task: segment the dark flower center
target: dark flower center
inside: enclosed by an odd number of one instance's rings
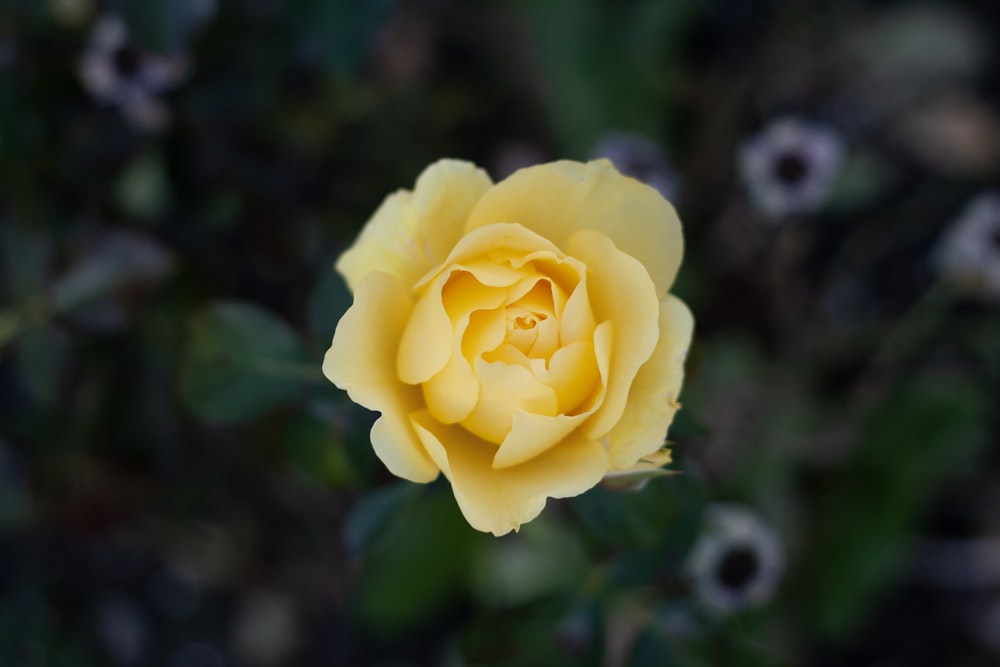
[[[113,62],[118,72],[122,75],[128,77],[134,76],[139,69],[142,57],[138,49],[129,43],[118,48],[113,55]]]
[[[990,237],[990,240],[993,246],[996,250],[1000,251],[1000,228],[993,231]]]
[[[758,557],[755,551],[748,547],[740,546],[729,550],[724,556],[719,564],[718,571],[718,576],[721,583],[728,588],[734,590],[741,590],[754,579],[757,574],[759,567]]]
[[[794,152],[786,152],[778,157],[774,165],[774,174],[780,181],[788,185],[794,185],[800,182],[805,176],[808,170],[808,164],[801,154]]]

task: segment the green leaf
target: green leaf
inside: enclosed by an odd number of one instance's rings
[[[342,276],[331,267],[321,273],[308,302],[308,317],[311,332],[317,340],[329,345],[338,322],[352,303],[352,296]]]
[[[806,597],[814,602],[819,632],[832,639],[847,637],[880,592],[891,586],[900,572],[909,537],[920,514],[935,492],[937,483],[969,464],[984,441],[984,426],[990,411],[986,392],[966,378],[928,373],[908,380],[891,395],[867,425],[854,465],[824,499],[814,520],[819,532],[815,539],[816,569],[809,578],[815,589]]]
[[[679,666],[683,664],[678,660],[670,639],[660,630],[654,626],[649,626],[641,633],[636,640],[628,660],[628,667],[670,667]]]
[[[301,0],[290,6],[291,17],[299,42],[310,56],[315,57],[329,74],[348,74],[356,71],[367,54],[374,36],[385,20],[394,4],[391,0]]]
[[[313,414],[299,414],[289,421],[285,437],[286,453],[290,464],[309,477],[325,485],[344,487],[356,486],[359,482],[359,475],[351,461],[343,438],[334,424]]]
[[[415,500],[419,494],[420,486],[407,482],[398,482],[369,493],[356,503],[347,516],[343,527],[343,539],[349,553],[355,555],[363,554],[373,545],[395,518],[404,513],[406,505]]]
[[[155,150],[151,149],[141,154],[124,169],[114,186],[114,193],[118,207],[128,216],[145,221],[150,221],[158,217],[164,210],[170,199],[170,184],[162,156]]]
[[[465,592],[469,580],[474,548],[488,538],[470,527],[462,516],[447,484],[439,484],[429,487],[412,487],[422,490],[415,496],[376,501],[376,507],[365,512],[377,516],[386,510],[382,503],[391,505],[391,523],[365,552],[352,607],[369,630],[384,636],[397,636],[415,629],[428,622]]]
[[[139,43],[150,50],[162,53],[176,53],[183,50],[195,31],[209,19],[214,9],[214,3],[209,0],[122,0],[120,7],[121,14]]]
[[[562,592],[579,591],[589,570],[589,565],[582,546],[574,534],[544,514],[522,527],[521,531],[508,539],[492,541],[479,555],[473,570],[473,585],[484,606],[491,608],[512,607]]]
[[[672,67],[682,44],[682,33],[697,14],[698,4],[690,0],[663,2],[656,0],[632,0],[612,4],[595,0],[553,0],[534,2],[521,0],[512,3],[527,25],[553,131],[570,152],[585,153],[601,133],[610,128],[622,128],[642,132],[657,141],[669,108]]]
[[[18,339],[15,349],[16,360],[25,385],[36,399],[45,404],[51,404],[56,401],[61,384],[61,378],[69,356],[70,342],[67,337],[48,324],[43,324],[32,328],[29,334]]]
[[[271,314],[253,305],[233,302],[216,303],[195,319],[191,326],[188,348],[180,371],[180,392],[187,407],[204,420],[220,424],[241,422],[258,417],[264,412],[297,397],[304,380],[319,379],[319,368],[307,367],[305,350],[296,333],[286,324]]]
[[[597,487],[571,500],[571,505],[583,522],[599,540],[623,547],[640,547],[651,548],[657,545],[664,546],[665,539],[683,535],[694,534],[696,521],[702,502],[692,479],[685,474],[649,480],[641,489],[633,491],[617,491]]]

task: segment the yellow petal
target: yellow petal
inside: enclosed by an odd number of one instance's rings
[[[398,342],[397,373],[402,382],[415,385],[427,381],[446,366],[452,354],[452,343],[455,335],[453,322],[443,303],[442,290],[452,274],[446,273],[438,276],[434,282],[418,299],[410,317],[406,323]]]
[[[573,414],[581,404],[595,396],[601,390],[603,385],[594,351],[594,340],[577,341],[559,349],[549,359],[547,369],[535,373],[539,380],[553,388],[558,398],[558,413],[563,414]]]
[[[639,260],[652,278],[658,298],[662,298],[672,285],[683,256],[683,240],[681,226],[673,207],[651,187],[618,173],[607,159],[587,163],[561,161],[522,169],[496,185],[483,196],[470,214],[466,230],[472,230],[498,222],[520,223],[564,249],[574,232],[583,229],[595,230],[610,237],[619,249]]]
[[[462,353],[462,343],[470,321],[470,315],[465,315],[458,324],[451,358],[442,370],[422,385],[423,392],[428,409],[435,418],[444,423],[456,423],[466,418],[479,400],[479,382],[468,360]]]
[[[693,332],[693,317],[685,304],[671,294],[660,303],[659,323],[661,334],[655,350],[647,363],[640,368],[631,387],[625,412],[621,419],[607,435],[612,467],[616,469],[626,469],[655,452],[662,446],[671,422],[679,406],[677,399],[684,379],[684,363]]]
[[[555,259],[562,258],[563,254],[553,243],[521,225],[500,223],[481,227],[471,231],[461,238],[440,267],[442,271],[458,264],[470,271],[486,285],[509,285],[528,275],[520,268],[527,253],[537,253],[534,257]],[[440,271],[432,271],[421,278],[416,284],[416,289],[420,289],[438,277]],[[489,279],[489,274],[495,274],[496,282]]]
[[[507,299],[508,290],[504,287],[489,285],[480,280],[476,273],[463,270],[456,266],[454,271],[442,288],[440,297],[450,319],[454,322],[476,310],[496,308]]]
[[[459,333],[457,329],[459,320],[477,310],[492,309],[504,302],[508,292],[507,288],[489,286],[480,282],[477,276],[461,266],[456,265],[437,275],[431,284],[424,287],[400,340],[397,370],[401,379],[408,384],[418,384],[427,381],[442,370],[452,357]]]
[[[536,414],[522,410],[515,411],[510,431],[500,445],[493,463],[495,468],[503,468],[524,463],[558,444],[585,421],[602,403],[605,376],[597,366],[595,346],[601,349],[603,356],[608,357],[611,323],[605,321],[594,331],[593,341],[579,341],[557,351],[547,363],[540,359],[532,359],[529,364],[536,379],[553,389],[558,399],[557,415]]]
[[[454,494],[464,516],[474,528],[499,536],[505,534],[536,517],[543,509],[547,498],[571,497],[580,494],[596,485],[607,470],[607,453],[599,442],[583,439],[574,433],[554,447],[523,464],[501,469],[493,469],[492,462],[497,450],[495,445],[482,441],[458,426],[446,426],[435,423],[424,414],[416,413],[412,420],[415,428],[435,456],[441,458],[439,465],[451,481]]]
[[[471,163],[454,160],[441,160],[427,167],[417,179],[413,193],[402,190],[387,197],[364,227],[355,242],[338,258],[337,267],[353,291],[368,272],[385,271],[398,277],[409,287],[442,261],[464,232],[464,226],[470,211],[492,184],[485,172]]]
[[[565,439],[589,415],[583,414],[570,416],[566,415],[551,416],[527,412],[520,410],[514,413],[510,431],[496,451],[493,463],[494,468],[500,469],[524,463],[540,455]]]
[[[478,402],[468,417],[461,422],[462,426],[478,436],[496,444],[500,444],[511,430],[515,412],[522,410],[552,416],[556,414],[558,402],[554,391],[537,380],[529,369],[518,365],[510,365],[501,361],[492,363],[477,358],[475,362],[475,371],[480,382],[480,393]]]
[[[577,341],[585,340],[591,337],[595,327],[595,322],[589,296],[586,278],[582,278],[568,298],[561,314],[560,325],[560,335],[563,345]]]
[[[654,287],[643,265],[617,248],[608,237],[594,231],[585,230],[575,233],[568,241],[568,251],[588,266],[588,290],[595,319],[599,322],[607,320],[612,323],[614,333],[608,370],[606,393],[603,404],[584,426],[587,437],[599,438],[609,431],[622,415],[634,377],[639,369],[650,357],[660,336],[658,321],[659,306]]]
[[[407,288],[395,277],[387,273],[371,273],[357,285],[354,302],[337,325],[332,344],[324,357],[323,372],[337,386],[347,391],[352,400],[369,409],[383,412],[372,428],[371,437],[375,452],[393,474],[417,482],[428,482],[437,476],[438,468],[427,454],[409,423],[408,414],[422,405],[420,390],[401,383],[396,374],[396,347],[403,328],[413,308],[413,300]]]

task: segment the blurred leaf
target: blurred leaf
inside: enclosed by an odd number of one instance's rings
[[[192,322],[187,351],[180,370],[180,389],[182,398],[189,409],[206,421],[221,423],[235,423],[259,417],[261,413],[295,397],[305,380],[318,378],[320,370],[305,365],[307,358],[304,348],[296,333],[282,321],[271,314],[253,305],[234,302],[216,303]]]
[[[571,505],[583,522],[599,540],[624,547],[651,547],[658,545],[665,548],[667,540],[688,535],[693,540],[701,504],[692,480],[684,474],[649,481],[642,489],[631,491],[612,491],[599,486],[573,499]]]
[[[359,481],[358,475],[347,453],[345,444],[331,424],[310,414],[303,414],[290,421],[285,439],[287,453],[290,463],[309,476],[325,484],[343,487],[356,485]]]
[[[365,552],[364,564],[358,578],[353,608],[369,630],[384,636],[397,636],[427,623],[464,592],[468,583],[474,547],[486,538],[472,529],[462,516],[447,483],[420,488],[420,494],[400,502],[399,498],[381,501],[394,507],[390,524],[375,544]],[[370,512],[376,516],[380,513],[377,507]]]
[[[53,252],[53,240],[51,236],[27,225],[16,224],[0,215],[0,250],[3,260],[4,282],[11,287],[13,297],[20,298],[40,288],[47,280]]]
[[[162,53],[176,53],[183,50],[195,31],[203,25],[214,13],[217,0],[122,0],[120,4],[121,13],[138,42],[150,50]]]
[[[929,84],[942,80],[972,76],[984,65],[989,48],[988,35],[968,15],[945,4],[915,3],[898,6],[894,11],[885,12],[876,20],[866,17],[864,26],[853,32],[847,46],[863,64],[894,76],[893,86]]]
[[[523,1],[513,2],[529,27],[535,58],[538,64],[552,128],[566,147],[584,154],[604,130],[617,127],[640,132],[656,140],[669,110],[667,93],[671,63],[682,44],[681,36],[698,9],[698,4],[690,0],[667,2],[640,0],[610,4],[593,0],[555,0],[537,2]]]
[[[24,383],[36,399],[45,404],[51,404],[56,400],[61,384],[60,380],[68,355],[68,339],[50,325],[45,324],[31,328],[29,335],[21,337],[14,348],[19,369]]]
[[[349,553],[356,555],[366,552],[394,519],[404,513],[405,507],[419,496],[420,487],[404,480],[368,493],[357,502],[346,517],[343,530],[344,543]]]
[[[308,304],[308,314],[310,329],[316,339],[327,345],[331,342],[337,323],[352,303],[352,296],[342,276],[332,268],[332,266],[322,271],[310,296]]]
[[[896,175],[892,165],[877,155],[859,152],[849,156],[842,166],[826,205],[831,210],[845,213],[849,213],[870,204],[891,186]]]
[[[523,527],[519,533],[509,539],[494,541],[479,554],[473,573],[474,588],[485,607],[491,608],[515,606],[562,591],[578,590],[590,567],[582,547],[575,535],[543,514]]]
[[[163,212],[170,199],[170,187],[166,170],[162,157],[157,150],[147,150],[131,162],[120,175],[114,187],[114,193],[118,206],[125,215],[141,220],[151,221]]]
[[[821,632],[830,637],[842,638],[864,619],[864,612],[878,593],[890,586],[898,575],[911,530],[926,502],[933,496],[938,482],[968,461],[984,441],[984,427],[990,410],[986,396],[977,385],[961,377],[928,373],[904,382],[873,416],[858,447],[858,459],[824,501],[815,520],[818,531],[814,545],[820,557],[810,580],[815,589],[807,598],[813,600]]]
[[[23,522],[31,516],[31,497],[26,492],[24,463],[19,454],[0,439],[0,529],[6,530]]]
[[[638,491],[651,479],[678,474],[676,470],[666,468],[672,463],[672,453],[668,445],[650,455],[644,457],[631,468],[607,473],[602,480],[601,484],[604,488],[621,491]]]
[[[103,234],[67,271],[56,279],[50,290],[51,307],[57,312],[62,312],[117,290],[162,281],[173,270],[173,256],[164,246],[150,236],[125,230],[116,229]]]
[[[649,626],[637,638],[633,647],[627,663],[628,667],[680,667],[683,663],[678,660],[673,647],[667,636],[658,628],[654,626]]]
[[[658,496],[665,509],[669,508],[670,519],[661,527],[650,528],[642,541],[634,542],[626,546],[611,563],[608,573],[608,580],[611,585],[622,588],[645,586],[656,579],[677,577],[699,534],[702,514],[705,504],[705,492],[690,471],[679,465],[682,473],[666,479],[652,480],[646,488],[659,487],[666,496]],[[624,496],[635,495],[636,492],[617,492]]]
[[[394,4],[393,0],[301,0],[289,6],[294,29],[298,36],[300,45],[308,56],[316,59],[329,74],[348,74],[356,71],[367,54],[377,31],[386,19]]]
[[[1000,339],[1000,316],[990,312],[987,316],[965,331],[969,340],[969,344],[983,362],[984,369],[992,376],[994,382],[1000,381],[1000,347],[997,343]]]

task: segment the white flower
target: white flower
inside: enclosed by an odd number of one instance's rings
[[[701,602],[711,609],[727,613],[763,604],[772,596],[784,569],[783,553],[776,534],[752,509],[735,504],[719,503],[706,509],[702,531],[688,559],[687,568],[695,593]]]
[[[765,213],[774,218],[780,218],[788,215],[815,211],[825,202],[843,159],[843,145],[837,134],[831,129],[792,118],[785,118],[773,122],[764,130],[743,143],[739,152],[739,167],[741,175],[755,204]]]
[[[990,300],[1000,301],[1000,193],[989,192],[974,199],[960,216],[942,236],[937,251],[937,266],[942,276],[959,286]]]
[[[621,173],[650,185],[669,201],[676,202],[679,191],[679,178],[660,146],[641,134],[619,131],[612,131],[604,134],[592,148],[591,159],[608,158]]]
[[[78,72],[84,86],[95,99],[106,104],[119,105],[125,118],[137,128],[149,131],[163,130],[170,122],[170,112],[158,98],[158,94],[178,83],[187,71],[187,64],[184,58],[156,54],[143,49],[132,40],[127,27],[119,16],[107,15],[97,21],[92,30],[88,44],[78,63]]]

